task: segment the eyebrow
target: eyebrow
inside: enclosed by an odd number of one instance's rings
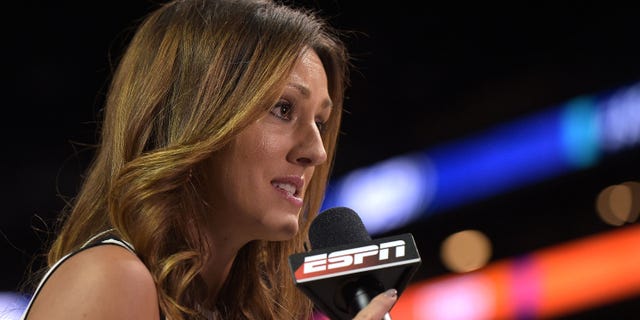
[[[311,94],[309,88],[301,84],[297,83],[288,83],[288,85],[292,87],[301,93],[305,98],[309,98]],[[330,98],[327,98],[322,105],[324,109],[325,108],[330,108],[334,105],[333,104]]]

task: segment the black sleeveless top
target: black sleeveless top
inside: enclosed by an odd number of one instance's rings
[[[24,320],[26,319],[32,305],[37,296],[46,282],[59,266],[71,257],[80,252],[93,247],[103,245],[118,245],[130,251],[135,254],[135,251],[132,245],[116,236],[112,234],[112,230],[107,230],[91,238],[77,250],[66,255],[54,264],[46,273],[39,283],[21,317],[20,320]],[[164,318],[161,314],[160,320],[164,320]]]
[[[58,261],[48,270],[39,283],[22,315],[20,320],[25,320],[27,317],[31,307],[37,296],[46,282],[59,266],[71,257],[80,252],[93,247],[103,245],[117,245],[126,249],[135,254],[136,254],[134,247],[129,243],[123,240],[114,234],[112,229],[101,232],[86,242],[78,249],[64,256]],[[213,318],[217,319],[214,312],[203,308],[201,311],[207,318]],[[167,320],[167,319],[160,309],[160,315],[159,320]]]

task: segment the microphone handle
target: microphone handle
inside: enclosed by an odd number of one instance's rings
[[[353,302],[357,305],[357,310],[361,310],[365,307],[370,303],[371,299],[369,295],[366,290],[361,287],[360,287],[356,289]],[[383,320],[392,320],[390,315],[387,311],[382,319]]]

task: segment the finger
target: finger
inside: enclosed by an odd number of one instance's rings
[[[363,309],[357,314],[354,320],[378,320],[382,319],[395,303],[398,297],[397,290],[393,289],[390,289],[378,295]]]

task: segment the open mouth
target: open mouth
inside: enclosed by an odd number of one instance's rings
[[[288,183],[280,182],[272,182],[272,185],[278,189],[279,189],[285,192],[288,196],[299,197],[299,193],[296,186],[292,184]]]

